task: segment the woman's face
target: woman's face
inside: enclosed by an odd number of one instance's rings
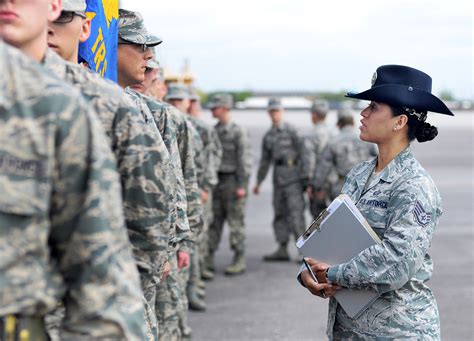
[[[362,119],[360,120],[361,124],[360,128],[360,138],[364,141],[379,144],[389,141],[393,136],[395,125],[396,127],[397,118],[392,116],[392,114],[390,106],[386,104],[378,102],[371,102],[368,107],[361,112]]]

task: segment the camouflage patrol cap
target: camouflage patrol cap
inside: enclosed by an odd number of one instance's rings
[[[86,1],[84,0],[63,0],[62,3],[62,11],[73,12],[85,12],[86,8]]]
[[[187,88],[185,85],[177,83],[173,83],[168,86],[168,92],[165,98],[165,100],[182,100],[189,99],[189,93]]]
[[[312,113],[316,113],[321,115],[325,115],[328,113],[329,109],[329,102],[325,100],[319,99],[315,99],[312,104],[311,111]]]
[[[273,97],[269,99],[267,109],[269,111],[278,110],[282,110],[283,108],[283,104],[282,106],[281,99],[279,98]]]
[[[346,118],[353,118],[353,113],[351,109],[347,108],[342,108],[338,110],[338,112],[337,116],[338,120],[340,120]]]
[[[232,108],[233,104],[233,99],[231,95],[226,93],[221,93],[217,94],[214,94],[209,101],[208,106],[211,110],[212,109],[220,107],[224,107],[230,109]]]
[[[189,96],[190,100],[195,101],[200,101],[200,97],[197,90],[194,86],[190,86],[188,90],[189,94]]]
[[[119,9],[118,34],[119,39],[123,40],[127,42],[140,45],[144,44],[150,47],[160,44],[162,40],[148,32],[144,24],[143,16],[139,13],[122,9]]]

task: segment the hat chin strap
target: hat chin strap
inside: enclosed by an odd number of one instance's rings
[[[406,112],[408,115],[415,116],[417,117],[418,121],[423,122],[425,122],[427,117],[427,113],[421,112],[423,113],[417,113],[415,109],[411,109],[406,107],[403,107],[403,108]]]

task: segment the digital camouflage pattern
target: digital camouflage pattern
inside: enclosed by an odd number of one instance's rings
[[[51,50],[46,53],[44,65],[57,76],[78,88],[99,118],[109,139],[109,143],[116,157],[121,180],[125,219],[141,279],[142,288],[147,304],[147,319],[149,328],[155,333],[156,325],[154,306],[156,287],[160,280],[164,264],[168,258],[171,222],[169,213],[174,206],[170,200],[172,177],[169,170],[169,155],[162,140],[156,134],[153,120],[148,120],[136,109],[134,104],[121,88],[97,74],[79,65],[66,62]]]
[[[328,143],[337,136],[337,131],[333,128],[323,121],[313,126],[312,130],[310,132],[305,138],[305,151],[309,158],[309,166],[306,170],[306,176],[313,184],[317,166],[321,161],[323,152]],[[330,202],[329,197],[319,199],[314,196],[310,200],[310,211],[313,217],[317,217],[321,211],[327,207]],[[334,169],[332,170],[322,185],[322,190],[330,194],[332,184],[338,181],[338,176]]]
[[[189,229],[183,230],[177,225],[176,236],[177,248],[170,256],[171,271],[166,281],[158,286],[156,302],[157,317],[160,328],[160,339],[165,340],[172,339],[179,335],[179,321],[184,318],[187,308],[187,300],[185,292],[186,284],[189,273],[186,269],[178,269],[177,263],[174,267],[177,250],[191,253],[195,245],[196,239],[202,229],[202,210],[200,202],[200,195],[197,183],[196,172],[197,167],[194,162],[197,157],[196,153],[203,148],[195,145],[199,142],[195,139],[197,132],[186,119],[185,115],[166,103],[160,102],[146,96],[139,94],[153,114],[155,119],[167,145],[170,149],[176,173],[182,175],[184,187],[180,191],[179,199],[187,209],[185,217],[188,217]],[[167,323],[166,327],[163,323]]]
[[[345,180],[346,176],[352,168],[360,162],[368,160],[377,155],[377,150],[375,145],[360,140],[357,132],[352,125],[341,128],[337,136],[328,143],[321,157],[321,161],[317,164],[312,184],[313,188],[317,191],[324,189],[325,184],[328,180],[328,177],[332,171],[336,172],[338,179],[331,187],[330,196],[332,200],[339,195]]]
[[[341,192],[348,194],[383,242],[379,245],[375,245],[366,249],[347,263],[332,266],[328,272],[328,279],[332,282],[347,288],[360,289],[372,289],[382,294],[358,319],[350,319],[334,298],[330,300],[329,309],[328,334],[329,338],[348,340],[400,339],[423,340],[440,340],[440,323],[437,305],[433,294],[425,283],[431,278],[433,271],[433,263],[429,254],[432,237],[442,212],[440,195],[432,179],[415,158],[410,147],[403,151],[379,174],[367,186],[366,184],[376,165],[376,159],[357,165],[349,174]]]
[[[279,126],[274,126],[263,136],[262,151],[257,177],[257,184],[260,185],[266,176],[270,167],[273,166],[273,199],[274,217],[273,226],[276,239],[279,244],[287,244],[290,234],[294,234],[295,240],[304,232],[305,226],[305,220],[304,216],[305,204],[303,194],[308,179],[304,177],[305,171],[309,166],[309,161],[308,154],[304,152],[304,141],[294,126],[283,121]]]
[[[128,42],[136,44],[143,44],[152,47],[160,44],[162,40],[148,32],[144,24],[143,16],[139,13],[123,9],[119,9],[118,32],[119,44],[121,39]]]
[[[66,62],[49,49],[43,64],[59,78],[75,86],[82,94],[99,118],[115,155],[121,180],[125,218],[137,265],[141,273],[151,276],[158,281],[162,274],[162,266],[167,260],[170,224],[169,212],[173,206],[170,199],[172,177],[169,168],[170,156],[161,137],[154,132],[154,122],[139,112],[130,97],[126,95],[120,87],[85,68],[79,65]]]
[[[50,76],[43,68],[0,41],[0,67],[2,74],[0,81],[0,116],[1,122],[0,147],[0,252],[0,316],[19,314],[30,316],[43,316],[50,312],[62,301],[66,309],[66,316],[61,327],[61,337],[67,339],[119,339],[144,340],[145,320],[138,275],[131,251],[123,217],[120,184],[113,156],[95,115],[91,114],[78,91]]]
[[[218,174],[219,181],[213,192],[213,221],[209,228],[209,250],[211,254],[217,250],[221,237],[225,221],[228,222],[230,229],[230,240],[231,248],[235,251],[244,252],[245,248],[245,230],[244,217],[245,213],[246,197],[238,199],[235,192],[239,188],[243,188],[247,190],[249,177],[249,166],[250,161],[248,137],[246,132],[243,128],[232,122],[226,124],[218,123],[215,127],[218,136],[222,146],[222,158]]]

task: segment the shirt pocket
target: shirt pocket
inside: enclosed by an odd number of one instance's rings
[[[30,153],[26,150],[22,150],[17,153],[8,153],[0,150],[0,213],[7,214],[27,216],[37,215],[46,215],[50,206],[51,187],[50,174],[51,165],[49,164],[47,156],[36,153]]]
[[[0,213],[13,215],[28,216],[45,216],[49,210],[50,198],[49,187],[49,183],[43,183],[34,178],[22,179],[15,179],[0,173]]]

